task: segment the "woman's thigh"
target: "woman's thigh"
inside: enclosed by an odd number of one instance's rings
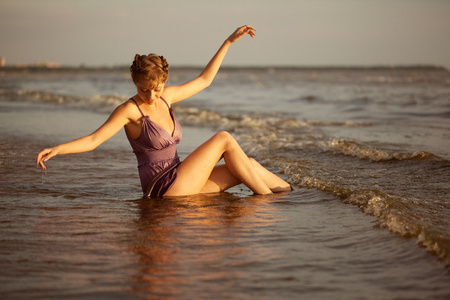
[[[228,189],[241,183],[239,180],[230,173],[226,165],[223,164],[215,166],[211,174],[201,191],[201,193],[213,193],[222,192]]]
[[[184,159],[177,169],[177,179],[172,187],[166,194],[168,196],[184,195],[201,193],[209,179],[217,163],[222,157],[227,141],[229,134],[225,132],[219,132],[212,137],[200,146]]]

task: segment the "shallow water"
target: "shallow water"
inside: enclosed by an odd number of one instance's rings
[[[296,74],[299,88],[293,82],[290,69],[273,85],[274,71],[258,73],[248,70],[244,72],[229,71],[220,75],[216,86],[212,86],[192,101],[176,107],[176,114],[183,126],[184,138],[178,150],[182,158],[218,129],[230,130],[248,153],[291,182],[297,188],[294,192],[269,196],[253,196],[245,187],[237,187],[226,193],[159,200],[142,200],[135,159],[122,131],[93,152],[55,157],[48,164],[46,173],[34,166],[35,156],[43,148],[88,134],[104,122],[112,107],[124,99],[131,88],[123,73],[31,74],[24,76],[3,73],[0,107],[0,183],[0,294],[2,298],[51,299],[69,298],[106,299],[231,299],[447,299],[450,295],[448,263],[449,246],[448,161],[448,117],[415,117],[418,107],[400,122],[380,123],[381,104],[344,104],[356,110],[342,118],[334,112],[345,110],[332,101],[349,102],[359,94],[339,94],[334,91],[359,80],[359,90],[375,89],[355,74],[337,76],[334,70],[323,81],[311,79],[310,72]],[[445,110],[448,84],[439,72],[429,85],[436,86],[436,109],[427,104],[421,110]],[[397,94],[406,89],[420,100],[424,94],[416,89],[416,83],[401,82],[397,88],[389,83],[377,82],[377,93]],[[292,99],[310,84],[314,87],[303,93],[312,95],[299,107],[280,100],[271,105],[270,97],[281,93],[276,86],[293,85],[280,99]],[[174,82],[194,74],[192,70],[183,70],[171,77]],[[315,102],[313,92],[331,100],[319,105]],[[236,82],[240,83],[234,96],[224,93]],[[383,118],[401,114],[392,107]],[[256,88],[264,84],[264,94]],[[421,125],[432,119],[433,125]],[[427,90],[425,81],[420,91]],[[409,124],[418,124],[408,130]]]

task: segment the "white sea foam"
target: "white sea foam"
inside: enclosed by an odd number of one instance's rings
[[[382,149],[370,146],[370,145],[359,143],[354,140],[347,139],[341,138],[335,138],[322,144],[322,149],[332,151],[346,155],[357,157],[361,159],[367,159],[371,161],[385,161],[394,159],[397,160],[401,160],[418,159],[427,158],[435,156],[431,153],[423,151],[417,151],[412,153],[392,151]]]

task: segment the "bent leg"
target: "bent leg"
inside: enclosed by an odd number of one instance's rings
[[[201,191],[201,193],[213,193],[222,192],[228,189],[237,185],[243,183],[240,181],[230,173],[226,165],[219,165],[215,166],[211,174]]]
[[[243,183],[252,190],[255,194],[270,194],[271,191],[266,184],[260,177],[253,164],[246,155],[231,135],[222,131],[215,135],[199,147],[193,152],[181,163],[177,169],[177,179],[172,187],[166,194],[168,196],[195,194],[202,192],[209,179],[212,174],[216,164],[222,157],[225,159],[227,169],[238,181]]]
[[[225,165],[219,165],[214,168],[209,178],[203,188],[201,193],[212,193],[221,192],[242,183],[238,179],[231,174]],[[249,158],[258,173],[260,177],[266,184],[273,193],[291,191],[291,185],[276,175],[265,168],[252,158]]]

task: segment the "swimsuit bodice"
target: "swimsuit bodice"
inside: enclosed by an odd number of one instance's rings
[[[161,98],[169,108],[169,112],[174,124],[174,129],[172,134],[153,121],[148,116],[144,114],[135,100],[131,99],[137,106],[142,116],[141,120],[142,124],[140,135],[136,139],[131,137],[126,133],[128,139],[137,159],[142,188],[147,197],[156,181],[162,177],[168,170],[172,169],[180,163],[176,148],[176,145],[181,141],[182,135],[182,130],[181,126],[173,113],[173,108],[169,106],[165,100]]]

